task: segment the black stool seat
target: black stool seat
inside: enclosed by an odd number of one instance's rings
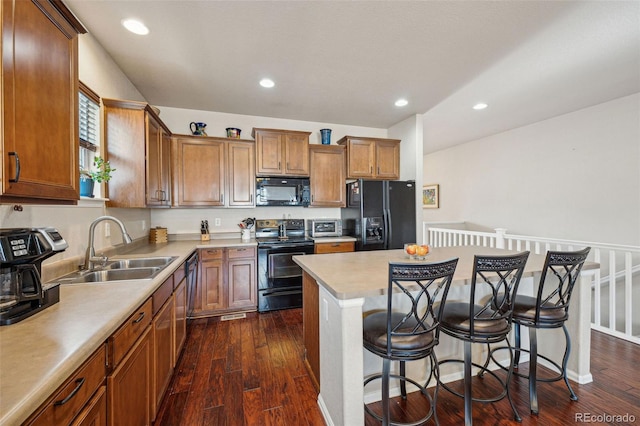
[[[473,311],[476,316],[473,335],[476,337],[489,337],[504,334],[510,332],[510,322],[503,318],[496,318],[496,312],[490,309],[486,309],[480,305],[473,305]],[[472,340],[470,333],[471,329],[471,321],[469,316],[470,308],[469,303],[459,302],[448,302],[441,318],[441,327],[445,327],[451,331],[469,335]]]
[[[403,325],[396,330],[399,334],[391,336],[391,345],[394,349],[397,357],[406,358],[423,358],[437,343],[434,332],[430,331],[420,334],[413,334],[413,330],[419,327],[418,322],[412,317],[405,321]],[[386,355],[388,346],[387,323],[387,312],[379,312],[365,317],[363,321],[363,339],[365,348],[374,353],[381,356]],[[391,321],[394,325],[400,323],[405,314],[394,312],[391,316]]]
[[[541,325],[545,323],[555,324],[559,322],[565,322],[568,318],[568,313],[563,306],[559,307],[554,304],[549,302],[540,304],[539,308],[537,298],[529,296],[516,295],[513,311],[513,320],[516,321],[516,320],[525,322],[527,321],[536,322],[536,315],[539,315],[537,323]],[[540,312],[537,313],[537,308]]]

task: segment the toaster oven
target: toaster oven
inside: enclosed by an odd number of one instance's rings
[[[307,222],[308,233],[310,237],[314,238],[321,237],[338,237],[342,236],[342,223],[341,219],[308,219]]]

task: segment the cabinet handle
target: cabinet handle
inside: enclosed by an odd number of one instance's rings
[[[221,201],[219,202],[224,203],[224,195],[222,192],[221,197]]]
[[[135,324],[140,323],[143,319],[145,315],[145,312],[141,312],[139,315],[139,316],[135,321],[134,319],[133,324]]]
[[[341,245],[338,243],[336,243],[331,246],[333,247],[338,247]]]
[[[380,172],[380,168],[378,165],[377,169],[377,173],[379,176]]]
[[[20,161],[17,152],[9,152],[8,155],[10,156],[14,156],[15,158],[15,164],[16,170],[14,179],[9,179],[10,184],[11,183],[17,183],[19,180],[21,167],[20,166]]]
[[[85,381],[85,378],[80,378],[75,381],[76,385],[76,386],[68,396],[61,400],[57,401],[54,402],[54,406],[60,406],[65,404],[74,397],[83,385]]]
[[[373,174],[373,168],[374,167],[370,166],[370,173]]]
[[[250,194],[250,198],[249,203],[253,203],[253,194]]]
[[[281,168],[281,163],[279,160],[278,165],[278,170],[282,169]]]

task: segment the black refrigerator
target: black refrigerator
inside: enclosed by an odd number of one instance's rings
[[[404,243],[416,242],[415,181],[378,181],[361,179],[347,184],[347,207],[341,209],[341,216],[343,228],[343,234],[352,236],[356,238],[356,251],[391,249],[402,249]]]

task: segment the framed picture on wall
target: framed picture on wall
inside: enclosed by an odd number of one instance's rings
[[[423,208],[439,208],[439,184],[433,184],[431,185],[424,185],[422,193],[422,200]]]

